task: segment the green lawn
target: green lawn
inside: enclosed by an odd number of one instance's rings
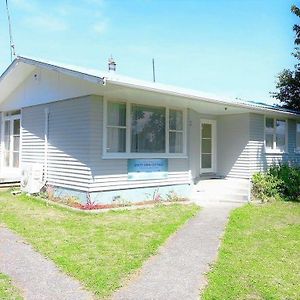
[[[22,298],[20,295],[19,291],[11,284],[11,281],[8,276],[4,275],[5,274],[0,273],[0,299],[10,300],[21,300]]]
[[[235,210],[232,214],[226,231],[217,262],[213,269],[209,274],[209,283],[207,288],[202,296],[202,300],[230,300],[242,299],[253,300],[266,299],[270,300],[281,299],[300,299],[300,203],[278,202],[261,205],[247,205],[241,208]]]
[[[18,196],[12,196],[8,193],[0,193],[0,223],[4,223],[10,228],[21,235],[39,251],[51,259],[62,269],[67,273],[78,279],[90,290],[100,297],[108,296],[119,287],[126,278],[140,267],[147,258],[156,252],[159,246],[173,233],[200,209],[194,205],[175,205],[165,206],[159,205],[153,208],[127,211],[115,211],[99,214],[88,214],[81,212],[77,212],[51,205],[24,195]]]

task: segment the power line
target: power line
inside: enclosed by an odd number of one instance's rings
[[[16,55],[15,50],[15,46],[13,42],[12,30],[11,25],[11,20],[9,10],[8,4],[8,0],[6,0],[6,6],[8,21],[9,31],[10,47],[10,54],[11,62]]]

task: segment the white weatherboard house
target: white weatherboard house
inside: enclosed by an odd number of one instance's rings
[[[131,201],[143,201],[158,191],[163,194],[173,191],[180,195],[188,196],[195,180],[204,174],[226,177],[243,178],[250,178],[252,173],[266,169],[274,160],[300,164],[300,114],[267,105],[224,100],[198,92],[123,77],[114,72],[106,73],[21,57],[17,57],[2,75],[0,79],[1,143],[1,182],[19,181],[23,170],[31,165],[39,165],[42,169],[42,182],[53,186],[58,193],[77,195],[83,202],[87,194],[96,202],[109,202],[119,197]]]

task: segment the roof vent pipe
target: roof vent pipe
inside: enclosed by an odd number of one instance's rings
[[[108,68],[109,72],[115,72],[116,70],[116,64],[112,56],[111,56],[108,61]]]

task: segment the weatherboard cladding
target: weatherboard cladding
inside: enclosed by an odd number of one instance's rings
[[[228,115],[220,116],[217,121],[217,158],[218,174],[225,176],[239,178],[249,178],[250,174],[249,169],[249,114],[237,114],[233,115]]]
[[[85,191],[102,191],[140,187],[159,186],[177,184],[186,184],[190,183],[190,176],[187,159],[169,159],[169,174],[167,179],[152,180],[128,181],[127,176],[127,159],[102,159],[103,107],[102,97],[98,96],[88,96],[79,98],[61,101],[24,108],[22,111],[22,132],[23,136],[22,145],[22,161],[31,163],[36,162],[43,163],[45,146],[44,140],[45,120],[45,108],[49,108],[48,163],[48,170],[47,179],[49,185],[58,186]]]
[[[2,137],[2,123],[3,113],[0,113],[0,133]],[[2,140],[0,143],[0,158],[2,158]]]
[[[288,119],[288,152],[283,154],[277,153],[265,153],[264,146],[264,132],[265,126],[264,122],[265,118],[264,115],[252,113],[250,113],[250,136],[249,140],[250,148],[249,156],[250,162],[250,172],[253,173],[265,170],[274,163],[283,162],[288,162],[293,163],[300,164],[300,155],[295,153],[296,143],[296,120]]]

